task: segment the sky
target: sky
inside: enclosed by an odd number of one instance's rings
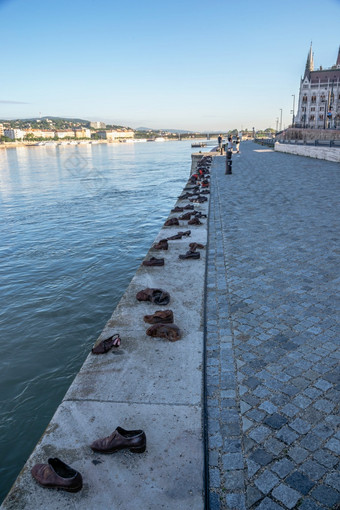
[[[0,89],[0,119],[58,116],[97,120],[136,128],[142,126],[157,129],[186,129],[194,131],[226,131],[230,129],[256,129],[275,128],[282,111],[282,128],[291,123],[294,94],[298,98],[299,88],[311,42],[313,46],[315,67],[329,67],[335,64],[340,43],[340,0],[287,0],[280,2],[269,0],[213,0],[209,1],[195,0],[59,0],[55,2],[43,0],[0,0],[1,66]]]

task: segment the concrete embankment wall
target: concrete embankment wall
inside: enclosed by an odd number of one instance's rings
[[[287,153],[304,156],[336,162],[340,162],[340,148],[335,147],[309,146],[302,146],[290,144],[282,144],[276,141],[275,146],[275,151]]]
[[[172,236],[179,231],[191,230],[191,236],[169,242],[169,251],[161,251],[151,248],[145,259],[152,256],[165,258],[165,265],[160,267],[146,267],[141,265],[97,341],[118,332],[122,340],[120,347],[98,356],[90,353],[40,440],[1,507],[2,510],[32,509],[37,510],[59,510],[69,508],[80,510],[126,510],[139,509],[158,510],[162,508],[169,510],[189,509],[202,510],[204,505],[203,401],[204,301],[206,249],[200,250],[200,260],[180,260],[178,256],[186,252],[190,242],[207,243],[207,219],[203,218],[201,225],[189,226],[188,221],[180,220],[180,226],[162,227],[155,241]],[[43,488],[33,480],[30,471],[35,463],[47,463],[48,457],[58,457],[82,474],[84,483],[83,489],[75,494]],[[141,454],[124,451],[109,455],[96,454],[88,447],[94,440],[111,434],[118,425],[126,429],[144,429],[147,439],[147,451]],[[148,325],[143,320],[144,315],[153,314],[157,309],[173,309],[175,322],[182,331],[182,338],[176,342],[146,336]],[[136,300],[136,292],[148,288],[160,288],[170,293],[171,301],[166,307]],[[196,210],[208,215],[209,201],[194,205]],[[178,200],[177,205],[186,206],[189,200]],[[177,217],[182,213],[172,213],[169,217]]]

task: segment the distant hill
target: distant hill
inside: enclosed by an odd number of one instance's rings
[[[168,129],[164,128],[160,129],[156,128],[140,127],[134,129],[137,131],[151,131],[156,132],[160,131],[164,132],[180,134],[189,133],[194,133],[194,132],[189,130],[173,129]]]

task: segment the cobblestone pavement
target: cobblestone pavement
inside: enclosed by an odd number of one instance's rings
[[[340,477],[338,469],[340,449],[339,414],[339,325],[336,321],[339,301],[339,214],[337,210],[340,170],[339,164],[269,151],[250,142],[243,142],[240,155],[233,154],[233,175],[225,175],[225,158],[215,158],[212,171],[207,284],[207,356],[206,360],[209,466],[210,510],[237,509],[277,510],[282,509],[316,510],[340,508]]]

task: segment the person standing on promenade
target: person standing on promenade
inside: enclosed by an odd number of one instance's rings
[[[236,152],[239,153],[240,151],[239,152],[240,142],[240,138],[241,137],[237,136],[236,141]]]
[[[223,139],[221,133],[218,137],[218,144],[219,150],[221,153],[221,155],[223,150],[222,145],[222,141]]]

